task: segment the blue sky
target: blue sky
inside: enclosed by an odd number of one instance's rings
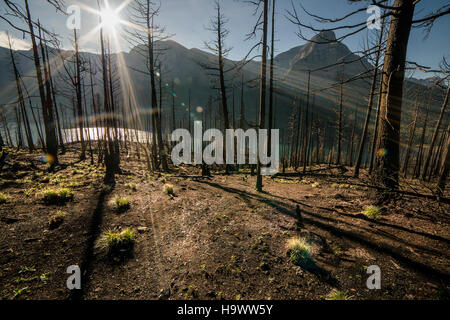
[[[212,0],[162,0],[158,23],[166,28],[167,33],[173,34],[172,39],[189,48],[197,48],[204,49],[203,41],[213,38],[213,34],[203,28],[208,25],[209,18],[214,15],[213,4]],[[437,21],[428,37],[424,40],[425,34],[422,29],[412,29],[408,50],[408,60],[437,69],[443,56],[450,58],[450,16],[445,16]],[[250,31],[256,19],[252,14],[252,7],[241,0],[222,0],[223,6],[223,13],[228,17],[230,34],[227,40],[227,45],[233,48],[228,58],[237,60],[242,58],[255,42],[249,41],[244,41],[246,33]],[[300,1],[308,11],[325,17],[336,18],[363,6],[360,4],[351,4],[345,0],[293,0],[302,20],[306,23],[318,28],[325,28],[330,26],[317,23],[303,13],[299,5]],[[292,8],[291,0],[277,0],[276,43],[276,53],[280,53],[304,42],[295,35],[298,28],[286,19],[286,11]],[[42,24],[58,33],[64,39],[63,46],[67,48],[71,47],[70,39],[71,31],[65,27],[66,18],[47,5],[45,0],[31,0],[30,3],[33,16],[40,19]],[[450,2],[443,0],[423,0],[416,6],[416,17],[421,16],[437,8]],[[81,31],[81,37],[96,27],[98,19],[92,13],[82,10]],[[4,45],[4,38],[5,32],[9,32],[16,37],[15,43],[18,47],[26,45],[27,39],[23,39],[21,34],[13,31],[5,22],[0,21],[0,45]],[[361,49],[368,30],[343,41],[351,50],[356,51]],[[83,44],[83,49],[91,51],[98,51],[97,42],[97,34]],[[80,3],[96,9],[96,0],[66,0],[67,5]],[[348,20],[348,23],[363,22],[370,16],[364,12]],[[120,46],[122,51],[129,51],[129,44],[121,39]],[[121,0],[109,0],[112,6],[120,4]],[[122,19],[127,19],[127,8],[121,12]],[[419,72],[415,72],[414,77],[424,77]],[[304,30],[304,34],[308,36],[314,35]],[[0,8],[4,11],[4,5],[1,1]]]

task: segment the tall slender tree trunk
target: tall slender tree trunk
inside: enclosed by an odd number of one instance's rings
[[[430,106],[430,101],[428,105],[427,105],[424,123],[422,130],[422,132],[419,144],[419,149],[418,153],[414,170],[414,178],[418,178],[420,174],[420,170],[422,166],[423,155],[425,139],[426,135],[426,131],[428,123],[429,112]],[[431,93],[430,95],[430,100],[431,98]]]
[[[425,180],[427,174],[428,168],[436,141],[438,134],[442,121],[446,107],[448,102],[450,90],[450,84],[447,88],[446,94],[442,105],[439,118],[436,124],[428,151],[424,164],[424,166],[422,172],[422,179]]]
[[[58,163],[58,151],[57,140],[55,132],[55,128],[53,118],[53,113],[51,101],[51,97],[47,97],[45,91],[43,78],[41,68],[40,59],[36,42],[33,23],[29,7],[28,0],[24,0],[26,12],[28,28],[29,28],[32,45],[33,53],[33,58],[37,79],[39,92],[42,108],[42,113],[43,117],[46,136],[46,144],[45,148],[47,153],[53,158],[50,164],[50,170],[53,170],[54,166]]]
[[[309,120],[308,118],[309,114],[309,110],[310,90],[311,72],[312,71],[308,70],[307,92],[307,100],[306,105],[305,120],[303,142],[303,174],[307,173],[306,172],[307,161],[308,153],[308,136]]]
[[[19,73],[15,61],[11,45],[10,38],[8,37],[10,56],[14,74],[15,78],[17,92],[19,100],[16,109],[18,108],[23,120],[25,133],[27,140],[28,147],[30,152],[32,152],[34,144],[29,126],[28,118],[25,112],[25,103],[21,86],[19,78]],[[22,144],[22,137],[21,128],[19,118],[17,118],[17,122],[19,137]],[[17,109],[16,110],[17,115]],[[28,123],[28,128],[27,126]]]
[[[269,91],[269,109],[268,118],[269,116],[268,123],[268,153],[270,156],[271,148],[271,141],[272,133],[271,131],[273,127],[274,105],[274,46],[275,38],[274,40],[275,34],[275,16],[276,0],[272,0],[272,10],[271,33],[271,47],[270,68]]]
[[[442,165],[441,171],[439,177],[437,186],[438,188],[438,193],[443,194],[445,190],[446,182],[450,168],[450,124],[447,129],[447,141],[445,151],[445,156],[442,158],[444,159]]]
[[[159,115],[159,109],[157,100],[156,87],[155,71],[154,58],[154,50],[153,27],[153,18],[150,13],[151,1],[147,0],[146,7],[147,10],[146,15],[147,30],[148,36],[147,35],[148,47],[148,57],[150,78],[151,92],[151,113],[153,128],[152,132],[153,132],[152,142],[153,146],[155,152],[159,153],[160,160],[162,165],[162,170],[168,172],[167,156],[166,155],[162,137],[161,123]],[[159,150],[157,150],[157,145],[158,143]],[[155,138],[155,132],[156,134],[156,141]]]
[[[266,100],[266,84],[267,62],[267,48],[268,14],[268,4],[269,0],[263,0],[263,16],[262,51],[261,76],[260,85],[260,97],[259,120],[259,128],[260,130],[265,128],[265,120],[266,106],[265,108]],[[261,164],[258,153],[257,173],[256,190],[260,192],[262,191],[263,185],[261,173]],[[262,143],[258,143],[258,152],[260,149]]]
[[[380,120],[380,110],[381,106],[382,90],[383,77],[381,75],[379,83],[378,96],[377,109],[373,134],[371,145],[370,157],[369,166],[369,174],[372,174],[373,168],[374,166],[375,156],[377,149],[378,131]]]
[[[79,128],[80,134],[81,151],[80,156],[80,160],[84,160],[86,157],[86,147],[84,139],[84,133],[83,120],[84,122],[83,114],[82,101],[81,78],[81,63],[79,54],[79,50],[77,34],[76,29],[74,29],[75,52],[76,74],[75,89],[76,87],[77,111],[78,124],[77,127]]]
[[[378,75],[379,61],[381,56],[383,35],[384,31],[385,24],[383,19],[379,37],[378,42],[378,49],[376,54],[375,63],[369,97],[367,112],[359,148],[355,166],[354,175],[356,177],[358,177],[361,163],[364,151],[365,144],[372,110],[373,100],[375,95],[375,91],[377,80]]]
[[[409,136],[407,148],[405,154],[403,168],[404,177],[406,177],[407,173],[410,156],[415,134],[419,109],[419,105],[418,101],[419,93],[417,92],[415,104],[416,105],[415,109],[415,113],[413,122],[412,127],[410,131],[410,136]]]
[[[57,103],[56,99],[55,88],[53,81],[53,79],[50,60],[48,50],[48,46],[46,46],[46,48],[45,52],[47,57],[47,61],[49,61],[48,66],[50,85],[53,100],[56,119],[56,127],[58,135],[60,148],[61,150],[61,154],[65,154],[66,151],[64,142],[62,134],[62,126],[61,122]]]
[[[343,104],[343,78],[341,79],[340,88],[340,99],[339,103],[338,120],[338,125],[337,146],[337,151],[336,164],[339,165],[341,164],[342,141],[342,128]],[[342,78],[343,76],[343,71],[342,73]]]
[[[394,14],[391,20],[385,55],[382,79],[382,94],[380,110],[380,131],[378,139],[378,148],[384,152],[377,152],[375,177],[379,184],[389,189],[398,189],[399,167],[399,157],[400,127],[402,106],[403,88],[407,48],[414,12],[415,4],[415,0],[395,0],[393,6],[399,9],[394,9]],[[380,200],[386,200],[386,193],[382,192]]]

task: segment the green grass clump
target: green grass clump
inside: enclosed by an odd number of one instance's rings
[[[125,254],[130,253],[133,247],[135,242],[135,238],[134,233],[129,227],[121,231],[106,231],[103,236],[102,239],[103,244],[107,247],[110,255]]]
[[[275,181],[275,182],[283,184],[297,184],[301,182],[298,180],[292,180],[286,179],[278,178],[273,180]]]
[[[9,198],[6,194],[2,193],[0,193],[0,204],[3,204],[7,202]]]
[[[61,188],[59,189],[47,189],[43,191],[43,199],[46,204],[63,204],[73,199],[74,195],[74,193],[71,189],[67,188]]]
[[[65,217],[67,214],[64,212],[59,210],[56,214],[51,216],[49,219],[49,225],[50,229],[55,229],[59,227],[63,222]]]
[[[381,215],[381,211],[378,207],[372,206],[367,206],[363,212],[366,216],[372,219],[378,219]]]
[[[333,289],[327,296],[326,300],[348,300],[348,298],[343,292],[336,289]]]
[[[288,252],[290,261],[297,265],[304,267],[310,266],[313,262],[311,254],[311,247],[306,241],[306,240],[298,237],[294,237],[289,239],[287,243]]]
[[[170,184],[165,184],[163,189],[165,194],[169,195],[173,195],[174,193],[174,186]]]
[[[320,188],[320,184],[318,182],[314,182],[311,186],[314,188]]]
[[[129,208],[130,210],[130,199],[128,198],[123,198],[116,196],[113,203],[116,210],[120,212],[123,212],[128,210]]]
[[[13,290],[13,299],[15,299],[15,298],[27,293],[29,293],[29,287],[23,287],[25,288],[17,289]]]

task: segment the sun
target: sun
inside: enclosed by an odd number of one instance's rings
[[[101,23],[102,27],[111,31],[114,31],[117,25],[119,25],[121,20],[117,11],[113,10],[109,8],[105,8],[100,11]]]

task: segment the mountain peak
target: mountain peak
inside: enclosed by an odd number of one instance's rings
[[[323,43],[332,42],[336,42],[336,36],[334,32],[332,31],[326,31],[324,30],[319,33],[310,40],[313,42]]]

